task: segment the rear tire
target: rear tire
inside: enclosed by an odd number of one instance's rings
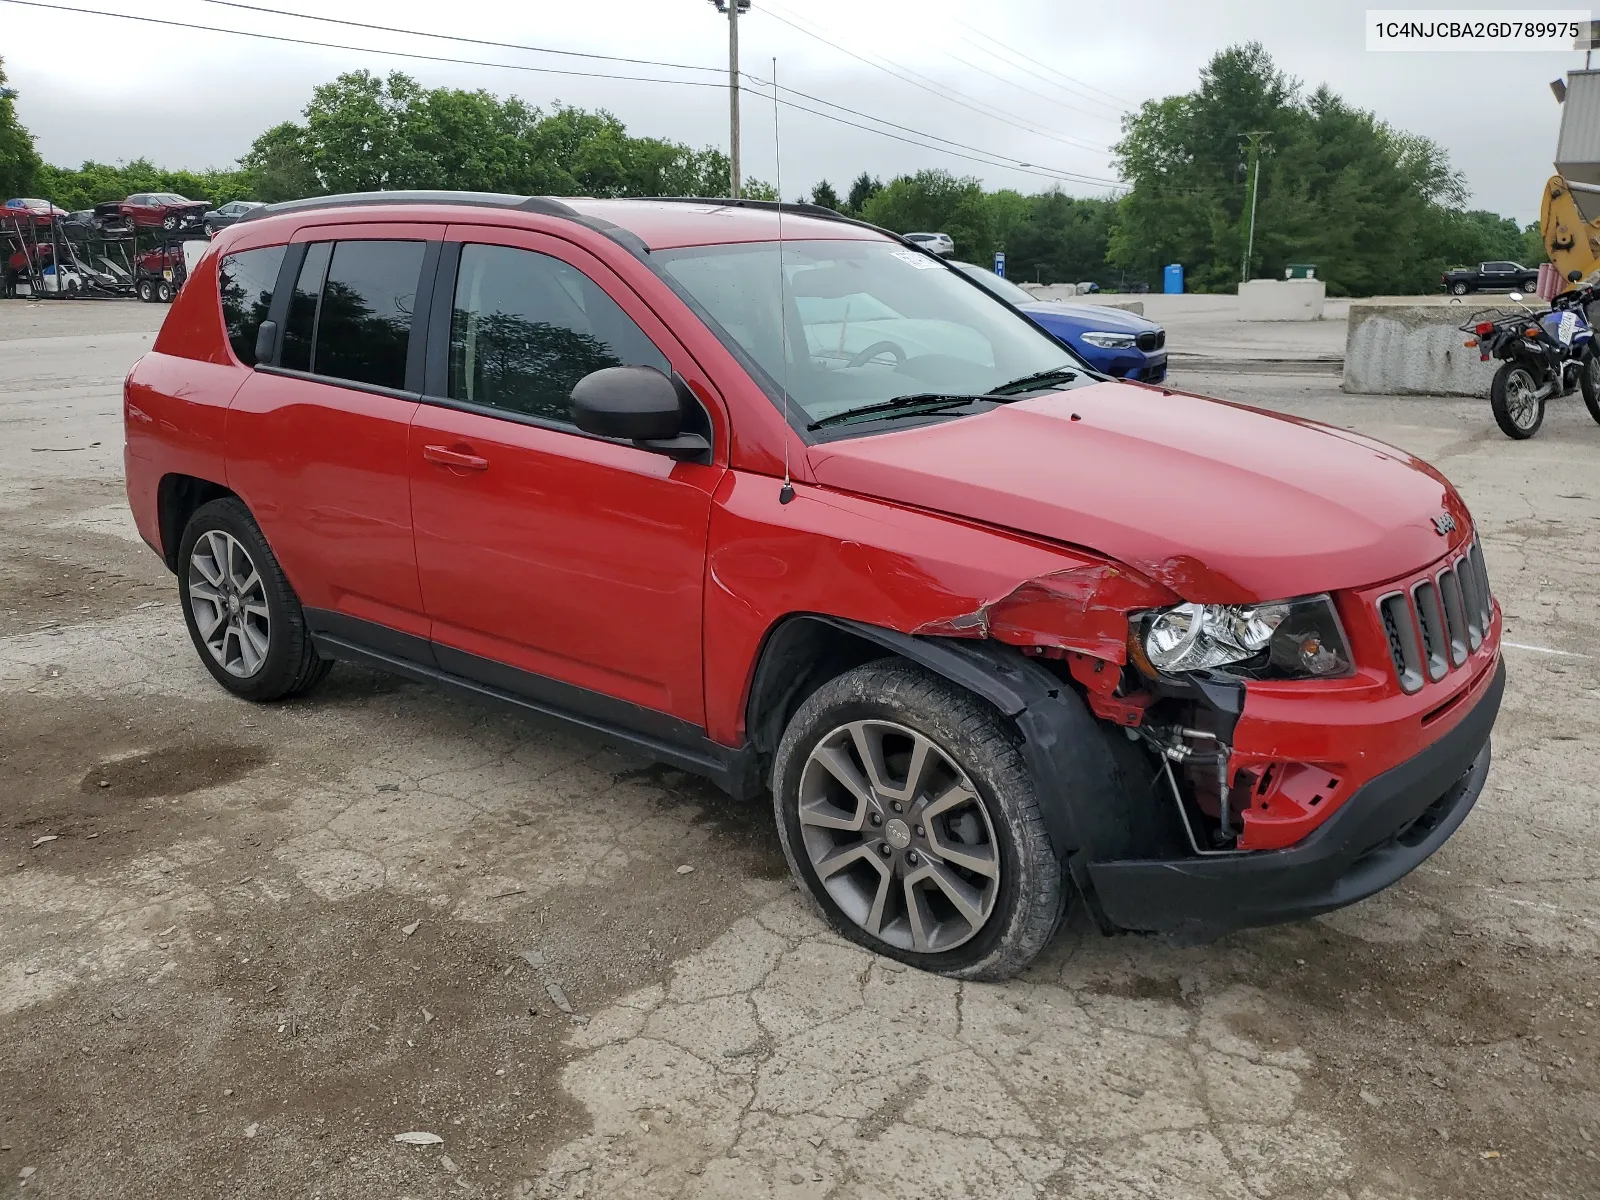
[[[172,302],[174,294],[173,285],[164,279],[155,285],[154,296],[156,301],[163,304]]]
[[[1596,422],[1600,424],[1600,354],[1592,347],[1585,352],[1580,373],[1580,385],[1585,405],[1591,416]]]
[[[1459,296],[1467,294],[1470,289],[1464,282],[1457,282],[1452,284],[1450,290],[1454,295]]]
[[[1023,970],[1049,942],[1064,914],[1069,887],[1050,843],[1017,731],[977,697],[904,660],[888,658],[860,666],[824,684],[803,703],[790,721],[776,754],[772,794],[780,841],[794,877],[828,921],[844,936],[874,952],[929,971],[964,979],[999,980]],[[919,754],[926,767],[911,779]]]
[[[136,294],[139,300],[143,302],[152,302],[154,295],[154,289],[150,280],[146,279],[141,279],[136,286]]]
[[[322,680],[333,664],[317,654],[307,630],[301,605],[249,510],[238,498],[228,497],[203,504],[188,521],[179,546],[178,565],[180,600],[187,628],[203,664],[225,689],[244,699],[263,703],[303,694]]]
[[[1529,368],[1517,361],[1506,362],[1497,372],[1491,384],[1490,399],[1496,422],[1505,435],[1516,440],[1524,440],[1533,436],[1542,424],[1545,407],[1545,400],[1529,398],[1540,388]]]

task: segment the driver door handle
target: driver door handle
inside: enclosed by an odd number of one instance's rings
[[[482,471],[487,469],[489,463],[486,458],[466,452],[439,445],[424,445],[423,456],[426,461],[460,469]]]

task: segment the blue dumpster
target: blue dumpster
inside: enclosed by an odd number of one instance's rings
[[[1182,294],[1184,290],[1184,273],[1182,264],[1172,264],[1165,267],[1163,273],[1163,293],[1168,294]]]

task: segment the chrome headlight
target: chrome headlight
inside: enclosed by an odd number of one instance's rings
[[[1125,349],[1134,347],[1136,343],[1135,335],[1122,333],[1100,332],[1088,332],[1081,335],[1082,340],[1093,346],[1103,349]]]
[[[1348,644],[1330,598],[1322,595],[1286,601],[1249,605],[1207,605],[1188,603],[1138,616],[1136,636],[1151,668],[1160,673],[1175,674],[1211,669],[1228,669],[1257,678],[1325,678],[1349,674],[1353,667]]]

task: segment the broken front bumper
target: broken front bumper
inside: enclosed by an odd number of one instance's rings
[[[1490,761],[1489,737],[1504,692],[1505,672],[1503,661],[1473,709],[1449,732],[1414,757],[1372,779],[1353,794],[1318,828],[1293,847],[1200,858],[1095,862],[1087,866],[1097,900],[1109,923],[1127,930],[1212,933],[1303,918],[1351,904],[1393,884],[1433,854],[1464,820],[1482,789]]]

